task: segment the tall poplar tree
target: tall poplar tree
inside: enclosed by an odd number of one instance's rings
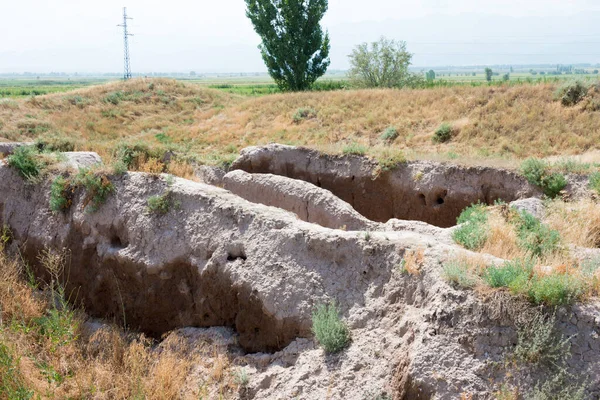
[[[320,22],[328,8],[328,0],[245,0],[247,7],[246,14],[253,24],[255,30],[261,38],[262,42],[259,48],[269,73],[281,90],[288,91],[300,91],[310,89],[316,80],[324,74],[330,64],[329,55],[330,46],[329,35],[320,27]]]

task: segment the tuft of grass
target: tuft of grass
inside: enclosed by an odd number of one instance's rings
[[[343,148],[343,153],[347,155],[365,155],[367,152],[367,148],[359,143],[353,142],[352,143]]]
[[[397,166],[406,162],[406,157],[403,151],[395,151],[390,149],[386,149],[379,154],[378,154],[376,158],[380,167],[382,171],[389,171],[394,170]]]
[[[451,125],[447,123],[443,123],[443,124],[439,126],[437,130],[435,132],[432,140],[436,143],[444,143],[450,141],[452,137],[453,129],[452,125]]]
[[[527,283],[533,270],[533,263],[529,260],[518,260],[508,261],[501,265],[500,266],[492,265],[485,269],[483,276],[485,282],[492,288],[510,288],[515,292],[520,292]]]
[[[476,278],[472,276],[469,270],[468,265],[457,260],[453,260],[448,262],[443,265],[443,278],[447,281],[451,283],[456,285],[461,288],[471,288],[475,286],[477,282]]]
[[[388,143],[391,143],[396,140],[399,136],[399,134],[395,126],[389,126],[384,132],[381,136],[380,139]]]
[[[312,119],[317,117],[317,112],[315,109],[311,108],[300,108],[298,109],[297,109],[293,116],[293,122],[297,124],[298,124],[304,120],[308,119]]]
[[[75,178],[75,183],[84,187],[87,193],[84,203],[84,207],[87,207],[89,211],[93,212],[98,210],[101,205],[105,202],[109,195],[113,193],[115,189],[108,177],[104,174],[100,173],[88,168],[81,168]]]
[[[457,222],[460,226],[454,230],[452,236],[455,241],[467,249],[472,250],[477,250],[481,249],[487,240],[488,230],[488,213],[484,204],[475,204],[465,209],[461,214],[457,220]]]
[[[318,305],[312,316],[312,330],[319,344],[324,348],[326,352],[331,354],[339,352],[347,346],[350,340],[350,333],[348,328],[340,317],[337,305],[333,302],[330,303]]]
[[[583,277],[572,274],[564,273],[566,274],[555,274],[538,276],[534,276],[529,285],[528,294],[530,301],[536,304],[543,304],[551,306],[567,305],[572,304],[581,299],[588,290],[587,284]]]
[[[38,153],[34,146],[22,146],[16,148],[14,152],[7,159],[9,165],[17,170],[22,177],[27,180],[35,180],[41,173],[44,167],[44,166],[37,158]]]
[[[147,203],[148,211],[157,214],[162,215],[166,214],[174,207],[178,207],[179,203],[173,200],[173,194],[171,190],[166,190],[163,194],[159,195],[152,196],[148,199]]]
[[[64,212],[68,210],[72,204],[72,200],[74,193],[75,188],[71,184],[70,180],[62,176],[57,176],[53,181],[51,185],[50,194],[50,209],[56,213],[60,212]]]
[[[542,160],[534,158],[530,158],[521,163],[521,172],[530,184],[535,185],[541,188],[545,195],[551,198],[555,198],[567,185],[567,181],[564,175],[558,172],[550,173],[550,165],[546,162]]]

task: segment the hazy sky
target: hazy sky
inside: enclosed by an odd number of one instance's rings
[[[136,72],[160,71],[243,72],[263,71],[264,67],[256,46],[260,41],[245,15],[244,0],[176,0],[166,1],[144,0],[86,0],[2,0],[0,4],[0,72],[48,71],[119,72],[122,68],[122,35],[118,26],[122,17],[122,8],[125,4],[132,18],[131,30],[135,35],[131,40],[132,69]],[[600,0],[432,0],[410,1],[388,0],[330,0],[328,13],[322,22],[332,38],[331,69],[347,69],[347,55],[355,44],[373,40],[382,35],[392,38],[406,40],[410,51],[415,53],[413,65],[470,65],[474,64],[556,62],[600,62]]]

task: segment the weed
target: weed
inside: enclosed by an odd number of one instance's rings
[[[533,158],[529,158],[522,163],[521,168],[521,172],[531,185],[535,185],[541,188],[546,196],[553,198],[557,196],[567,185],[567,181],[563,174],[557,172],[553,173],[549,173],[550,166],[543,160]]]
[[[452,137],[453,129],[452,125],[451,125],[447,123],[443,123],[435,132],[433,137],[433,141],[436,143],[444,143],[449,141]]]
[[[347,155],[365,155],[368,149],[364,146],[355,142],[352,142],[352,143],[343,148],[343,153]]]
[[[389,126],[384,132],[381,136],[380,139],[388,143],[391,143],[396,140],[399,136],[399,134],[397,130],[394,126]]]
[[[103,174],[99,174],[92,170],[87,168],[81,168],[75,178],[75,184],[83,186],[86,190],[87,196],[84,202],[84,208],[89,206],[88,209],[92,212],[97,211],[101,205],[105,202],[108,196],[115,190],[113,185],[110,181],[107,176]]]
[[[453,260],[448,262],[443,265],[443,276],[445,280],[451,283],[456,285],[461,288],[470,288],[474,287],[477,281],[470,273],[467,265],[457,260]]]
[[[514,354],[517,360],[528,363],[536,364],[559,365],[566,357],[570,350],[569,339],[559,336],[555,328],[556,318],[554,314],[548,316],[539,311],[528,323],[518,329],[518,342]]]
[[[483,278],[488,285],[494,288],[499,288],[503,287],[510,288],[515,292],[521,292],[523,285],[526,285],[533,270],[533,262],[530,260],[518,260],[508,261],[501,265],[500,266],[492,265],[485,269],[483,276]]]
[[[594,172],[594,173],[590,175],[589,181],[589,185],[590,189],[594,191],[599,195],[600,195],[600,172]]]
[[[19,362],[13,355],[8,347],[4,343],[0,342],[0,397],[12,400],[27,400],[33,397],[34,393],[27,388],[18,366]]]
[[[339,310],[335,302],[330,302],[332,303],[319,305],[314,312],[312,316],[312,329],[315,336],[320,345],[323,346],[327,353],[336,353],[344,349],[348,344],[350,340],[350,332],[346,325],[339,316]]]
[[[152,196],[147,200],[148,211],[156,214],[163,215],[167,213],[174,207],[178,207],[179,203],[173,200],[173,194],[171,190],[166,190],[163,194],[159,195]]]
[[[525,397],[528,400],[584,400],[586,397],[585,385],[577,383],[580,378],[571,374],[566,369],[562,368],[549,379],[543,382],[539,382],[535,387],[532,392]]]
[[[53,181],[51,185],[50,194],[50,209],[56,213],[60,212],[64,212],[68,210],[71,206],[74,193],[75,189],[71,184],[70,180],[62,176],[57,176]]]
[[[241,387],[246,387],[249,383],[249,378],[247,373],[245,369],[242,368],[234,372],[235,383]]]
[[[393,151],[389,149],[385,149],[381,154],[377,156],[377,160],[379,164],[380,169],[383,171],[390,171],[396,168],[398,165],[406,162],[406,157],[402,151]]]
[[[536,304],[545,304],[550,306],[567,305],[572,304],[580,299],[587,292],[587,284],[584,278],[566,273],[564,274],[556,274],[536,276],[532,279],[528,290],[528,294],[530,301]]]
[[[533,256],[547,256],[555,252],[559,249],[560,241],[560,235],[558,231],[550,229],[548,225],[544,224],[537,218],[526,211],[521,211],[518,215],[517,224],[518,246]]]
[[[44,166],[37,158],[38,153],[34,147],[30,146],[21,146],[16,148],[12,155],[8,156],[8,163],[11,167],[15,168],[22,177],[27,180],[35,180],[40,174]]]
[[[557,89],[555,93],[555,98],[561,101],[562,106],[573,106],[579,103],[587,94],[589,89],[589,85],[579,80],[575,80],[566,82]]]
[[[467,249],[472,250],[477,250],[481,249],[487,240],[488,224],[488,213],[485,205],[479,204],[475,204],[465,209],[461,214],[457,220],[457,224],[461,225],[452,232],[453,239]]]
[[[293,118],[293,122],[297,124],[307,119],[312,119],[317,117],[317,111],[312,108],[300,108],[294,113]]]

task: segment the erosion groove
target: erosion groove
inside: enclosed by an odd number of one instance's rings
[[[441,227],[449,227],[456,224],[456,219],[465,208],[474,203],[480,202],[490,204],[499,199],[509,202],[517,199],[539,195],[539,191],[518,174],[505,170],[481,167],[466,167],[419,161],[402,164],[392,171],[381,171],[375,162],[360,156],[338,156],[326,155],[309,149],[280,145],[269,145],[264,147],[252,147],[244,150],[239,158],[232,165],[232,170],[239,169],[251,173],[274,174],[305,181],[328,190],[349,204],[357,211],[372,221],[385,222],[393,218],[407,220],[418,220]]]

